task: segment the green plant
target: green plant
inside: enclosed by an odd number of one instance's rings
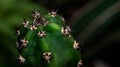
[[[51,11],[50,13],[43,15],[38,11],[34,11],[32,15],[33,19],[29,21],[28,21],[24,19],[24,21],[22,25],[17,30],[17,47],[20,54],[18,58],[20,65],[26,66],[43,67],[80,67],[82,64],[81,58],[81,54],[79,50],[80,49],[79,45],[70,34],[71,30],[69,26],[65,25],[65,22],[63,18],[54,11]]]

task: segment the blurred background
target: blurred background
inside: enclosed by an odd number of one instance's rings
[[[33,9],[37,9],[44,13],[48,12],[52,10],[58,10],[58,14],[59,14],[65,18],[66,24],[70,25],[72,29],[72,34],[76,40],[77,39],[80,43],[84,43],[83,44],[81,47],[82,57],[84,65],[84,67],[120,67],[119,63],[120,39],[120,0],[0,0],[0,67],[15,67],[19,64],[18,63],[16,60],[17,56],[18,58],[18,53],[16,47],[15,49],[16,36],[14,35],[15,27],[23,22],[23,18],[29,18],[26,16],[30,16],[31,12]]]

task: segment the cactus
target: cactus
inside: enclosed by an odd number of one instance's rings
[[[16,43],[19,54],[18,58],[19,62],[20,65],[34,67],[81,67],[82,63],[81,58],[81,54],[79,50],[80,50],[80,44],[75,40],[74,39],[70,34],[71,30],[69,26],[65,25],[65,23],[64,19],[60,15],[56,14],[56,11],[52,11],[49,13],[45,15],[43,15],[38,11],[34,11],[32,15],[33,18],[32,21],[29,21],[25,19],[24,20],[23,24],[17,30],[17,41]]]

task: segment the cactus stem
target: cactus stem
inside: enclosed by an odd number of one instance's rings
[[[16,46],[18,50],[19,54],[17,60],[19,60],[19,64],[22,64],[23,67],[28,66],[48,67],[67,67],[65,66],[74,67],[81,67],[82,63],[82,61],[78,59],[82,58],[81,57],[81,53],[78,52],[79,49],[81,49],[81,44],[76,42],[72,36],[70,35],[71,31],[70,26],[65,24],[64,22],[65,22],[64,18],[57,14],[57,9],[56,11],[52,10],[52,11],[44,15],[38,11],[34,10],[32,14],[32,19],[30,19],[30,21],[25,19],[25,17],[21,26],[20,26],[18,30],[17,28],[15,33],[17,36],[16,40],[17,38]],[[75,62],[72,64],[70,63]],[[72,48],[71,46],[72,44]],[[57,48],[58,47],[60,48]]]
[[[27,27],[29,25],[29,21],[24,20],[23,25],[25,27]]]
[[[20,54],[18,58],[19,62],[19,63],[23,64],[25,62],[25,58],[23,58]]]
[[[37,35],[40,37],[42,37],[46,36],[46,32],[45,31],[41,31],[40,33],[39,31]]]
[[[80,49],[79,44],[79,42],[78,44],[75,40],[74,43],[73,48],[76,49]]]
[[[80,60],[77,65],[77,67],[81,67],[83,65],[82,60]]]
[[[28,40],[26,40],[25,38],[21,40],[22,46],[21,44],[21,48],[27,46],[28,42]]]
[[[30,30],[34,30],[38,28],[34,25],[31,25],[30,28]]]
[[[51,52],[47,52],[43,53],[43,57],[49,64],[50,62],[51,56],[52,56]]]

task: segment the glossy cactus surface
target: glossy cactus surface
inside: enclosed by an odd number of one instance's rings
[[[70,34],[71,30],[69,26],[65,25],[64,19],[54,11],[51,12],[45,15],[41,15],[39,11],[34,11],[32,15],[33,18],[32,21],[29,21],[25,19],[23,23],[17,31],[17,43],[16,41],[17,48],[19,52],[18,61],[19,59],[19,64],[24,66],[37,67],[80,67],[82,64],[81,58],[81,54],[79,50],[80,49],[79,45],[80,45]]]

